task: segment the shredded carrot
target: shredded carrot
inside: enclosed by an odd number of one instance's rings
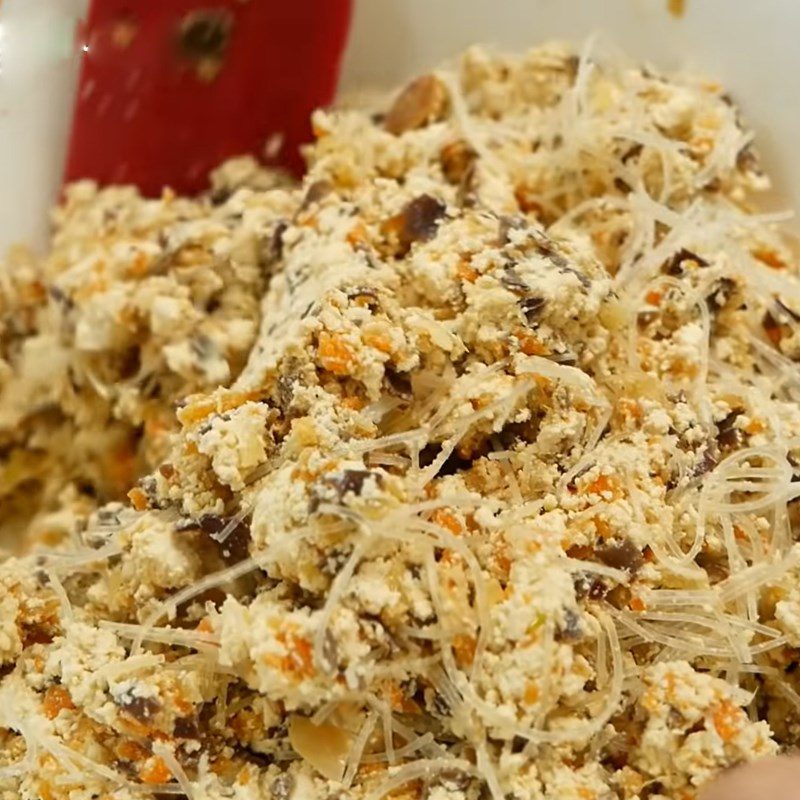
[[[731,740],[740,732],[743,714],[741,709],[729,700],[725,699],[715,706],[712,712],[712,720],[715,728],[720,737],[726,742]]]
[[[784,331],[783,326],[777,325],[775,326],[765,327],[765,333],[772,344],[776,347],[778,347],[784,337]]]
[[[341,402],[341,405],[346,408],[358,411],[364,408],[367,402],[364,399],[354,395],[349,397],[344,398]]]
[[[244,742],[252,740],[254,736],[261,728],[264,720],[252,710],[243,709],[238,712],[228,721],[228,725],[236,735],[237,739]]]
[[[477,642],[474,637],[467,635],[460,634],[453,637],[452,645],[456,662],[461,667],[469,666],[473,663],[475,655]]]
[[[753,419],[745,428],[745,432],[752,435],[762,432],[767,428],[761,420]]]
[[[696,377],[698,373],[698,367],[697,363],[691,362],[681,358],[675,358],[669,368],[669,372],[676,377],[684,377],[690,379],[692,379]]]
[[[213,633],[213,626],[209,617],[203,617],[197,625],[195,629],[197,632],[206,633],[210,634]]]
[[[465,260],[460,260],[456,270],[456,277],[466,282],[473,283],[477,280],[479,273],[468,264]]]
[[[235,773],[237,769],[237,765],[229,758],[222,754],[220,754],[210,763],[209,767],[210,771],[217,775],[222,777],[231,778]]]
[[[145,435],[149,438],[155,438],[168,432],[170,428],[167,420],[156,415],[152,415],[145,420],[144,429],[145,427]]]
[[[574,545],[569,545],[566,549],[566,555],[570,558],[578,560],[592,560],[596,554],[592,546],[576,544]]]
[[[661,293],[655,290],[651,290],[646,294],[645,298],[648,303],[653,306],[659,306],[661,302],[662,297]]]
[[[284,645],[287,651],[287,655],[276,661],[270,658],[268,663],[297,678],[301,679],[313,677],[315,671],[312,645],[308,640],[293,633],[287,633],[281,630],[275,638]]]
[[[595,517],[593,521],[598,537],[604,540],[612,537],[614,532],[608,521],[600,517]]]
[[[534,381],[541,392],[545,393],[550,392],[553,388],[553,380],[543,375],[536,374],[532,376]]]
[[[319,362],[322,367],[335,375],[342,376],[351,374],[354,357],[350,349],[337,335],[322,330],[319,336],[318,347],[317,351]]]
[[[146,738],[153,736],[153,730],[147,725],[137,720],[130,716],[126,715],[119,718],[119,725],[126,731],[135,736]]]
[[[391,354],[394,349],[390,340],[385,337],[378,334],[370,333],[364,333],[363,337],[362,337],[365,344],[384,353]]]
[[[774,269],[786,269],[787,265],[773,249],[769,248],[760,248],[753,251],[752,252],[753,257],[759,261]]]
[[[548,348],[537,338],[525,332],[519,331],[517,335],[520,350],[526,355],[534,356],[539,355],[547,355],[549,352]]]
[[[191,427],[201,422],[214,413],[222,414],[235,409],[250,401],[258,400],[261,395],[256,391],[241,392],[235,391],[229,391],[218,396],[209,398],[205,396],[194,395],[182,408],[178,409],[176,416],[183,426]]]
[[[642,708],[652,713],[659,707],[659,701],[657,696],[655,690],[651,688],[644,692],[641,696],[639,702]]]
[[[445,508],[440,508],[435,511],[431,518],[434,523],[444,528],[457,535],[463,534],[464,530],[462,524],[454,514]]]
[[[194,708],[192,703],[185,699],[179,689],[177,689],[168,693],[175,708],[181,715],[186,716],[190,715]]]
[[[637,596],[633,596],[630,601],[629,605],[632,610],[638,612],[642,612],[646,610],[646,605],[644,601],[641,597]]]
[[[586,493],[595,494],[603,494],[607,492],[617,497],[619,496],[619,487],[616,481],[607,475],[601,475],[586,487]]]
[[[387,681],[384,685],[384,691],[389,701],[390,706],[393,711],[402,711],[404,703],[404,696],[398,685],[392,681]]]
[[[319,219],[318,214],[308,211],[299,213],[298,217],[297,224],[303,227],[309,228],[317,231],[319,227]]]
[[[205,419],[215,411],[215,405],[210,399],[198,402],[189,404],[183,408],[178,410],[177,415],[178,419],[183,425],[188,426],[199,422]]]
[[[146,510],[148,506],[148,502],[146,494],[139,487],[135,487],[129,491],[127,495],[131,502],[135,510],[140,511]]]
[[[293,637],[293,649],[295,656],[295,660],[299,665],[299,672],[305,677],[309,677],[313,675],[315,671],[313,660],[313,649],[309,641],[300,637]]]
[[[352,227],[346,236],[346,240],[351,246],[355,247],[368,243],[368,232],[364,223],[359,221]]]
[[[370,763],[361,764],[358,768],[358,776],[362,778],[377,774],[382,773],[386,770],[387,766],[378,762]],[[398,790],[395,791],[386,795],[386,797],[397,797],[396,793]]]
[[[46,692],[43,702],[43,711],[46,717],[51,720],[55,719],[62,710],[71,710],[75,708],[70,696],[66,689],[60,685],[51,686]]]
[[[124,760],[134,763],[143,761],[149,757],[149,753],[146,748],[134,741],[130,740],[124,740],[117,745],[115,751],[117,756]]]
[[[495,562],[503,577],[508,578],[512,564],[512,560],[509,553],[508,543],[504,541],[499,544],[495,550],[494,555]],[[538,542],[532,541],[526,545],[526,551],[530,553],[535,553],[542,547]]]
[[[247,785],[251,780],[252,771],[249,765],[246,765],[239,774],[236,779],[236,784],[243,786]]]
[[[540,694],[539,690],[536,684],[530,681],[526,686],[523,698],[526,704],[533,705],[538,701]]]
[[[697,136],[691,139],[690,145],[694,152],[699,153],[706,154],[710,152],[714,145],[714,138],[708,134],[703,136]]]
[[[617,415],[623,419],[630,418],[637,422],[643,420],[643,411],[639,402],[628,398],[621,398],[616,404],[615,411]]]
[[[20,288],[20,296],[24,303],[28,305],[35,305],[40,303],[46,299],[47,295],[47,291],[44,285],[38,279],[31,282],[23,284]]]
[[[532,196],[528,187],[521,185],[515,188],[514,196],[520,209],[523,213],[532,213],[538,218],[543,212],[543,206]]]
[[[138,252],[132,263],[128,266],[127,271],[128,276],[132,278],[140,278],[145,276],[148,272],[150,260],[148,258],[143,252]]]
[[[161,757],[155,756],[152,761],[148,761],[138,773],[142,781],[147,784],[159,784],[168,782],[173,776]]]
[[[406,696],[397,682],[392,681],[388,681],[383,684],[383,689],[393,711],[404,713],[420,713],[420,706],[412,699]]]

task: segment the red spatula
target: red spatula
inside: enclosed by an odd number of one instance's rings
[[[309,115],[313,109],[332,101],[350,21],[351,0],[92,0],[80,44],[83,58],[65,179],[93,178],[102,184],[134,183],[147,195],[158,195],[166,185],[186,194],[206,188],[208,172],[226,158],[248,153],[299,172],[303,166],[297,147],[311,138]]]

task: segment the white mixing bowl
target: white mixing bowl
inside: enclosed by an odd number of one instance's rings
[[[678,19],[667,12],[668,0],[356,0],[356,16],[342,80],[344,88],[389,86],[479,41],[517,50],[549,38],[580,40],[598,30],[631,54],[665,68],[690,68],[726,84],[758,132],[757,142],[776,181],[777,196],[782,204],[800,208],[800,106],[796,78],[800,71],[800,4],[795,0],[685,0],[685,13]],[[41,247],[46,240],[49,207],[57,194],[76,74],[70,44],[84,0],[5,0],[0,6],[0,251],[14,241],[26,240]]]

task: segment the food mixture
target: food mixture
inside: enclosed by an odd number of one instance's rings
[[[553,44],[514,57],[471,48],[454,64],[418,78],[390,99],[315,114],[307,177],[297,186],[243,158],[219,168],[207,197],[143,199],[132,189],[73,185],[56,215],[52,251],[42,261],[12,253],[0,284],[0,538],[7,549],[0,570],[0,796],[5,800],[127,800],[140,797],[254,800],[689,800],[724,768],[796,747],[800,739],[800,285],[792,242],[776,228],[783,216],[758,213],[754,197],[769,186],[735,104],[718,84],[638,67],[590,43],[581,53]]]

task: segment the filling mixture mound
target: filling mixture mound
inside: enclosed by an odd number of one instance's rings
[[[516,57],[474,49],[375,106],[318,111],[303,184],[294,186],[243,158],[221,167],[204,198],[145,200],[130,189],[74,185],[56,214],[53,250],[43,261],[12,253],[0,285],[0,535],[7,549],[0,570],[0,799],[131,800],[148,796],[194,800],[690,800],[724,768],[800,744],[800,278],[792,244],[776,227],[783,217],[755,211],[754,197],[769,186],[734,102],[717,83],[636,67],[615,52],[548,45]]]

